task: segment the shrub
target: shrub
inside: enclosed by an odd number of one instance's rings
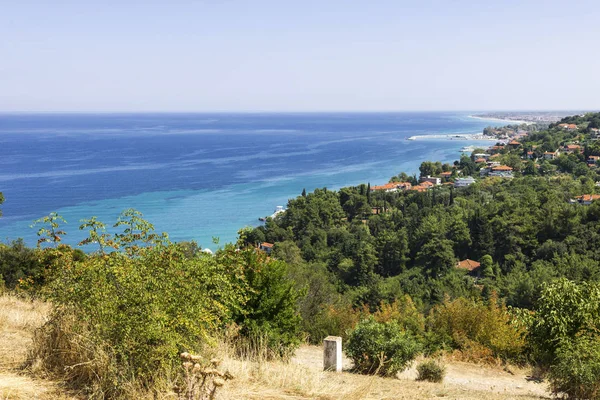
[[[385,376],[390,376],[405,369],[421,349],[418,341],[410,334],[402,330],[399,324],[395,321],[380,323],[371,318],[359,323],[349,336],[345,351],[348,357],[352,358],[356,370],[362,373],[378,374]]]
[[[439,362],[432,360],[427,360],[417,365],[417,371],[418,373],[417,380],[433,382],[442,382],[446,372],[445,366]]]
[[[294,287],[294,283],[287,279],[287,266],[283,261],[269,260],[265,253],[252,250],[231,253],[221,252],[217,254],[217,261],[230,268],[239,267],[241,262],[246,293],[242,309],[238,308],[233,315],[233,320],[239,327],[244,339],[252,342],[250,348],[266,346],[272,355],[288,358],[300,343],[301,318],[297,309],[297,302],[300,294]]]
[[[584,336],[580,336],[571,341],[567,341],[557,348],[555,364],[550,367],[550,371],[548,376],[552,392],[556,395],[567,394],[568,398],[583,399],[600,399],[600,340],[596,337]]]
[[[103,397],[112,398],[122,396],[121,388],[134,381],[143,387],[150,387],[170,373],[178,363],[178,355],[182,350],[199,351],[209,342],[210,336],[244,304],[248,290],[243,279],[237,280],[231,276],[236,270],[228,270],[213,257],[204,254],[192,259],[186,258],[177,244],[141,249],[135,257],[117,252],[93,255],[80,262],[74,261],[69,252],[61,252],[54,261],[59,266],[48,288],[48,294],[57,306],[54,317],[40,333],[33,356],[38,355],[44,369],[58,373],[62,370],[70,381],[95,393],[109,393]],[[88,365],[96,353],[107,354],[105,364],[113,366],[96,373],[89,373],[89,368],[72,368],[73,365]],[[42,347],[67,349],[55,357],[42,356],[48,351]],[[106,374],[107,370],[118,370],[119,374]],[[62,315],[72,315],[66,320]],[[46,249],[53,253],[57,249]]]
[[[530,333],[528,338],[534,350],[538,362],[545,366],[553,365],[558,347],[571,340],[579,334],[584,334],[589,330],[593,331],[600,328],[600,284],[583,282],[581,285],[563,278],[549,285],[545,285],[541,293]]]
[[[21,238],[8,244],[0,244],[0,275],[2,276],[7,289],[13,289],[18,285],[19,280],[36,275],[40,273],[41,267],[35,250],[27,247]]]
[[[373,315],[374,319],[379,322],[385,322],[393,320],[398,322],[402,328],[412,333],[417,337],[422,336],[425,330],[425,319],[422,313],[419,312],[413,302],[410,296],[406,295],[390,303],[382,302],[381,303],[378,309]]]
[[[497,299],[494,294],[488,304],[478,301],[461,298],[452,301],[448,300],[433,309],[428,320],[430,347],[442,348],[446,346],[470,353],[470,358],[476,357],[479,353],[483,359],[489,360],[490,356],[506,360],[521,361],[525,347],[525,331],[521,325],[516,324],[506,307],[497,305]]]

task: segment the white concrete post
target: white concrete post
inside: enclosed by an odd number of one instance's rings
[[[324,370],[329,371],[342,372],[342,337],[329,336],[324,339]]]

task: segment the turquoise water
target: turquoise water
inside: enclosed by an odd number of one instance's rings
[[[244,226],[255,226],[260,216],[270,215],[277,205],[285,205],[290,198],[319,187],[337,188],[367,182],[380,185],[399,172],[415,173],[423,160],[451,162],[459,157],[460,148],[467,145],[489,146],[490,142],[439,140],[406,141],[408,136],[480,132],[487,125],[500,123],[469,118],[467,113],[426,113],[304,114],[122,114],[88,115],[0,115],[0,190],[6,198],[0,223],[0,238],[7,240],[23,237],[30,245],[36,242],[35,230],[28,227],[34,219],[55,210],[67,220],[65,241],[73,245],[84,237],[78,230],[79,220],[93,216],[107,223],[113,223],[122,210],[131,207],[138,209],[161,231],[167,231],[173,240],[197,240],[202,247],[214,248],[212,237],[219,237],[221,244],[235,240],[237,231]]]

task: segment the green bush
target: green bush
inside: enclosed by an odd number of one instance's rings
[[[579,284],[565,279],[560,279],[551,284],[545,284],[540,296],[532,326],[528,336],[529,341],[534,351],[534,356],[537,362],[544,366],[554,365],[557,349],[566,342],[572,340],[578,335],[585,335],[600,328],[600,285],[596,282],[584,282]]]
[[[548,378],[549,379],[552,391],[555,395],[560,395],[567,394],[568,398],[583,399],[600,399],[600,341],[597,337],[581,336],[571,341],[564,342],[556,351],[556,357],[555,364],[551,366]]]
[[[396,321],[381,323],[371,318],[359,323],[349,336],[345,351],[348,357],[352,358],[356,370],[362,373],[375,374],[390,376],[405,369],[421,350],[418,341],[410,334],[404,331]]]
[[[417,371],[418,373],[417,380],[433,382],[442,382],[446,372],[445,366],[438,362],[433,360],[427,360],[417,365]]]
[[[443,303],[433,308],[428,319],[428,345],[431,350],[441,349],[449,347],[461,351],[463,359],[473,361],[492,361],[497,358],[505,360],[522,361],[525,348],[525,329],[515,322],[514,317],[504,305],[498,306],[498,300],[494,293],[487,304],[482,301],[459,298],[455,300],[446,299]]]
[[[217,260],[229,269],[242,265],[246,294],[242,308],[233,313],[233,320],[241,329],[242,338],[253,342],[251,348],[266,346],[269,353],[274,356],[288,358],[300,343],[302,320],[297,309],[297,304],[300,294],[294,287],[294,283],[287,279],[287,266],[284,262],[270,259],[262,252],[257,252],[252,249],[235,253],[235,257],[222,253],[217,253]]]
[[[94,230],[89,243],[104,243],[97,252],[81,259],[65,245],[40,250],[47,284],[42,290],[56,306],[52,319],[36,336],[31,363],[70,382],[79,389],[86,389],[90,398],[129,398],[124,390],[132,386],[153,389],[165,382],[180,368],[179,354],[186,351],[201,354],[215,342],[213,338],[223,335],[224,327],[236,323],[242,339],[258,340],[279,355],[287,354],[299,343],[298,334],[301,324],[296,305],[298,294],[286,277],[286,266],[283,262],[270,260],[264,254],[253,249],[239,250],[230,245],[213,256],[202,252],[191,254],[187,245],[171,244],[165,237],[152,234],[152,226],[132,212],[136,220],[120,235],[111,236]],[[118,251],[105,252],[110,247]]]

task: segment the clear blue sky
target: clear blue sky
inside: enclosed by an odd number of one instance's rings
[[[238,0],[88,0],[2,0],[0,6],[0,111],[263,111],[559,109],[600,109],[600,1],[528,0],[401,1],[303,0],[290,1]]]

